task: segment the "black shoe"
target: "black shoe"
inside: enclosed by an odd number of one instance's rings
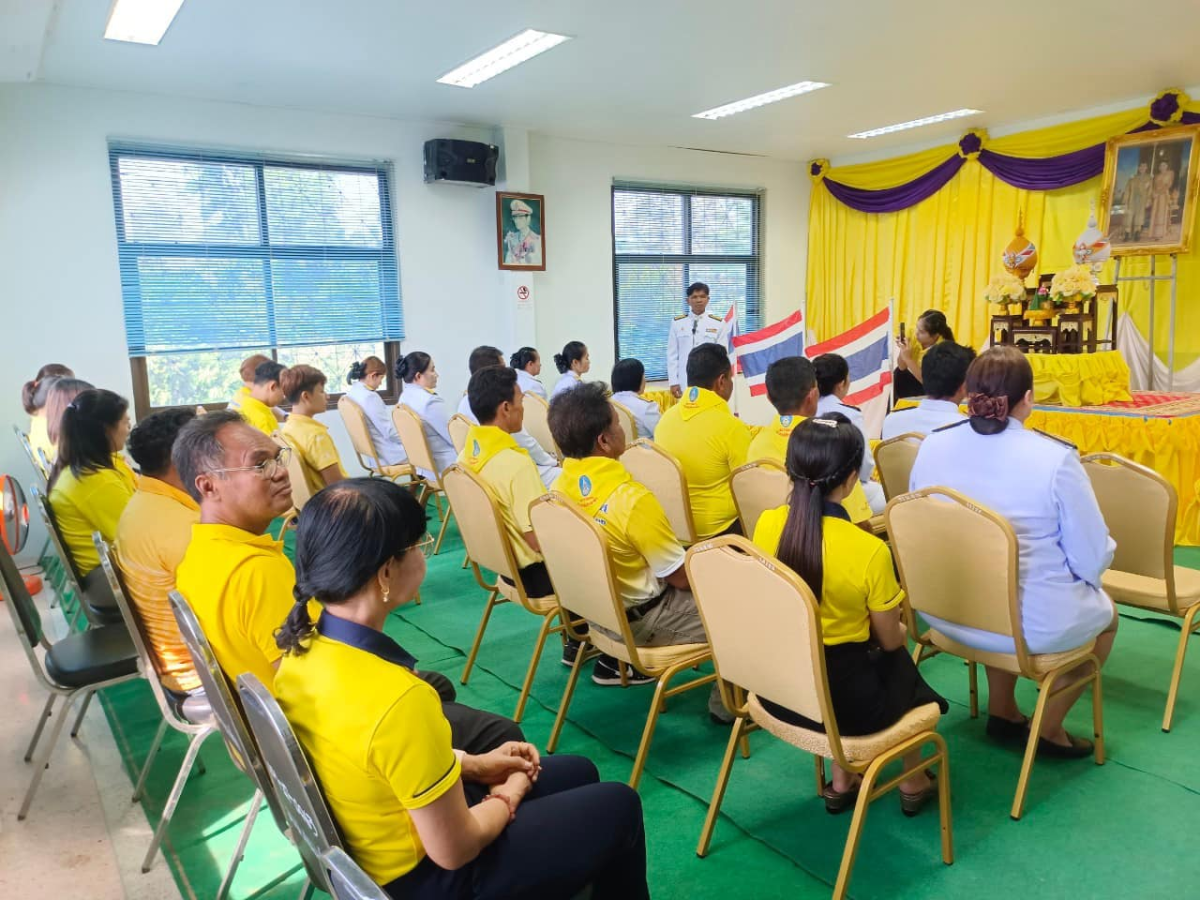
[[[1038,756],[1067,759],[1074,759],[1085,758],[1093,754],[1094,748],[1092,741],[1067,734],[1069,745],[1063,745],[1050,741],[1043,737],[1039,738],[1037,751]]]
[[[605,686],[621,686],[622,682],[618,665],[616,660],[609,656],[602,656],[595,661],[592,677],[594,683]],[[646,675],[627,665],[627,682],[629,686],[641,685],[655,683],[657,679]]]
[[[1003,743],[1011,742],[1024,744],[1029,739],[1029,720],[1025,717],[1020,723],[997,716],[989,715],[986,726],[986,734],[993,739]]]
[[[581,646],[580,642],[570,638],[567,638],[564,643],[561,661],[563,665],[569,668],[573,667]]]
[[[825,787],[822,794],[827,813],[831,815],[836,815],[853,808],[856,804],[861,783],[857,783],[850,790],[838,792],[830,781]]]
[[[909,794],[903,791],[899,791],[902,811],[906,817],[915,817],[938,793],[938,784],[935,776],[930,776],[930,784],[927,788],[914,794]]]

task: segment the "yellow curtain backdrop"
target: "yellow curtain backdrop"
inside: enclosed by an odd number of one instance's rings
[[[814,184],[810,208],[807,289],[808,321],[820,340],[856,325],[895,298],[897,318],[912,328],[918,315],[929,307],[943,310],[959,341],[979,347],[988,341],[988,309],[980,294],[991,277],[1002,270],[1000,256],[1023,214],[1025,233],[1038,247],[1039,265],[1026,284],[1034,285],[1040,272],[1056,272],[1073,263],[1071,247],[1087,223],[1091,202],[1099,203],[1100,177],[1070,187],[1046,192],[1017,189],[996,178],[974,159],[968,159],[955,177],[932,197],[906,210],[881,214],[861,213],[840,203],[820,183]],[[985,147],[999,153],[1030,157],[1057,155],[1090,146],[1133,129],[1149,120],[1146,106],[1128,111],[985,141]],[[952,144],[891,160],[825,170],[825,176],[852,187],[877,190],[906,183],[959,151]],[[1177,321],[1175,330],[1176,368],[1181,368],[1200,356],[1200,238],[1198,233],[1191,252],[1178,257]],[[1150,287],[1144,284],[1121,285],[1119,313],[1128,312],[1144,335],[1148,332]],[[1165,362],[1169,336],[1169,284],[1160,284],[1156,290],[1155,349]],[[1150,257],[1134,257],[1123,261],[1123,275],[1149,274]],[[1112,282],[1114,265],[1111,261],[1100,274],[1100,283]],[[1158,257],[1158,274],[1169,273],[1169,258]],[[1188,104],[1188,111],[1200,111],[1200,104]]]

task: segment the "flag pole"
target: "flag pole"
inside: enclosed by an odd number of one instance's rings
[[[895,300],[894,296],[889,299],[889,334],[892,339],[888,341],[888,356],[889,368],[894,375],[896,367],[895,350],[896,325],[895,308]],[[885,409],[891,410],[894,399],[894,381],[888,383]]]

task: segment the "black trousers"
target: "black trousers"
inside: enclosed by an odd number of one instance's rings
[[[454,871],[442,870],[427,857],[409,873],[383,887],[392,900],[570,900],[590,883],[593,900],[648,900],[645,837],[640,797],[623,783],[600,782],[596,767],[584,757],[558,755],[543,758],[541,777],[519,807],[514,821],[472,862]],[[469,802],[478,802],[487,790],[477,785],[466,785]]]
[[[519,726],[511,720],[499,715],[470,707],[456,702],[456,692],[452,683],[447,677],[438,672],[416,671],[417,675],[436,689],[442,702],[442,709],[451,727],[452,746],[471,755],[482,755],[509,741],[524,741],[525,737]]]
[[[554,594],[554,589],[544,562],[537,562],[520,569],[520,574],[527,596],[533,598],[550,596]],[[511,581],[503,576],[499,577],[511,586]]]

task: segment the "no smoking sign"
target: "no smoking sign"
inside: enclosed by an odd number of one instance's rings
[[[530,296],[530,290],[528,286],[524,285],[520,285],[517,289],[516,294],[518,300],[523,301],[528,300]]]

